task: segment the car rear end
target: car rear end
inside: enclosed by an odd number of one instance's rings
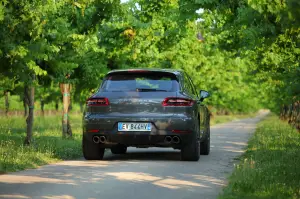
[[[157,147],[171,147],[180,149],[182,145],[187,145],[192,138],[191,134],[194,130],[197,105],[190,97],[183,94],[180,90],[180,74],[167,71],[135,70],[127,70],[125,71],[118,71],[112,72],[106,75],[98,92],[87,100],[86,109],[84,116],[83,124],[84,137],[90,142],[98,144],[105,148],[110,148],[117,144],[121,144],[125,146],[146,147],[156,146]]]

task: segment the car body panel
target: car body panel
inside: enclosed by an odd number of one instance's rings
[[[207,123],[205,119],[207,115],[206,107],[201,103],[199,103],[199,97],[189,77],[182,71],[166,69],[134,69],[129,72],[144,71],[154,73],[166,73],[173,74],[178,80],[178,89],[169,91],[138,92],[129,90],[127,91],[116,91],[110,92],[103,89],[104,82],[99,89],[91,98],[99,98],[106,97],[109,101],[109,106],[100,106],[86,107],[84,112],[83,121],[83,135],[92,142],[93,136],[98,136],[102,135],[106,136],[106,143],[102,143],[103,147],[109,148],[115,144],[123,144],[128,146],[145,147],[151,146],[179,148],[189,143],[193,133],[199,134],[198,138],[202,138],[205,131]],[[118,132],[118,122],[148,122],[152,124],[152,128],[150,132]],[[163,100],[168,97],[186,98],[194,101],[193,106],[163,106]],[[164,143],[166,134],[172,136],[176,135],[180,138],[181,142],[177,144],[173,143]],[[106,77],[112,76],[116,74],[128,73],[128,70],[116,70],[108,73]],[[200,124],[200,132],[195,132],[196,123]]]

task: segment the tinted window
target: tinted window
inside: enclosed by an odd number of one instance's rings
[[[187,92],[191,94],[194,94],[193,89],[188,78],[186,74],[184,76],[184,87]]]
[[[171,73],[161,72],[124,72],[120,73],[113,73],[107,76],[104,81],[102,85],[101,90],[106,91],[138,91],[142,92],[153,91],[177,91],[179,87],[178,81],[175,75]]]
[[[193,82],[189,76],[187,76],[189,80],[191,86],[194,94],[198,97],[198,94],[193,83]]]

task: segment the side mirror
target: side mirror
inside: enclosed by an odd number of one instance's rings
[[[204,90],[200,90],[200,101],[202,102],[204,99],[209,97],[210,96],[209,92]]]

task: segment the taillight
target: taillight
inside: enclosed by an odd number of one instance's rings
[[[89,98],[86,103],[88,107],[89,106],[108,106],[109,104],[109,100],[106,98]]]
[[[99,130],[97,129],[91,129],[89,130],[88,131],[88,132],[95,133],[99,132]]]
[[[165,100],[162,103],[163,106],[192,106],[194,103],[194,101],[189,99],[183,98],[170,97],[170,98],[163,99]]]

